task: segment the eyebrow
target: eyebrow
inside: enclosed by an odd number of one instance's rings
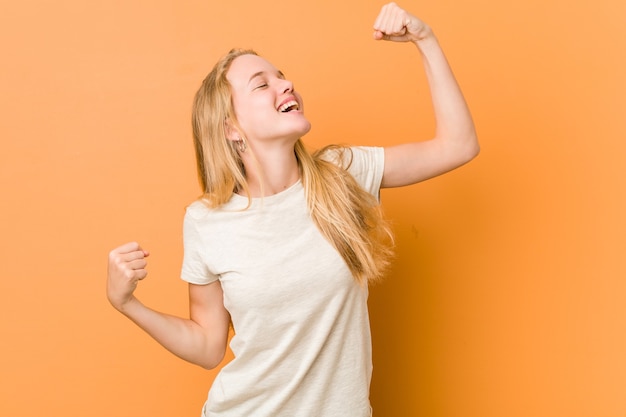
[[[259,76],[262,76],[266,74],[266,71],[260,71],[255,73],[249,78],[248,84],[255,78]],[[277,72],[278,77],[282,79],[286,78],[285,77],[283,72],[279,70]]]

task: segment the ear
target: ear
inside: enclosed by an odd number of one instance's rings
[[[229,118],[224,121],[224,128],[227,140],[236,141],[234,142],[241,140],[242,135],[241,134],[237,128],[232,122]]]

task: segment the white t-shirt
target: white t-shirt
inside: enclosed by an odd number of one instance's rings
[[[211,417],[370,417],[369,388],[372,370],[371,355],[371,340],[367,304],[368,290],[356,282],[340,255],[321,234],[310,217],[302,184],[298,182],[288,189],[272,196],[253,199],[251,207],[245,210],[248,198],[234,194],[229,202],[216,209],[210,209],[198,201],[188,207],[184,221],[184,258],[181,278],[191,283],[205,285],[219,279],[224,293],[224,306],[230,313],[235,332],[230,345],[235,358],[220,371],[210,390],[203,416]],[[382,148],[352,148],[354,157],[349,171],[363,188],[378,197],[383,172],[384,156]]]

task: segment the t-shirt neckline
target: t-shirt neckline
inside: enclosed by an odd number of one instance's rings
[[[300,178],[295,183],[283,190],[275,194],[267,196],[259,197],[251,197],[251,206],[259,204],[275,204],[285,200],[288,197],[301,189],[302,189],[302,183]],[[247,196],[234,193],[231,198],[231,202],[239,203],[240,202],[247,204],[248,200]]]

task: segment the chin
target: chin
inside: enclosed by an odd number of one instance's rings
[[[311,123],[307,121],[306,126],[304,126],[301,134],[299,135],[302,136],[303,136],[308,133],[311,129]]]
[[[307,134],[311,129],[311,124],[305,119],[300,122],[296,124],[292,124],[286,132],[285,130],[285,136],[294,137],[292,138],[298,139],[303,136]]]

